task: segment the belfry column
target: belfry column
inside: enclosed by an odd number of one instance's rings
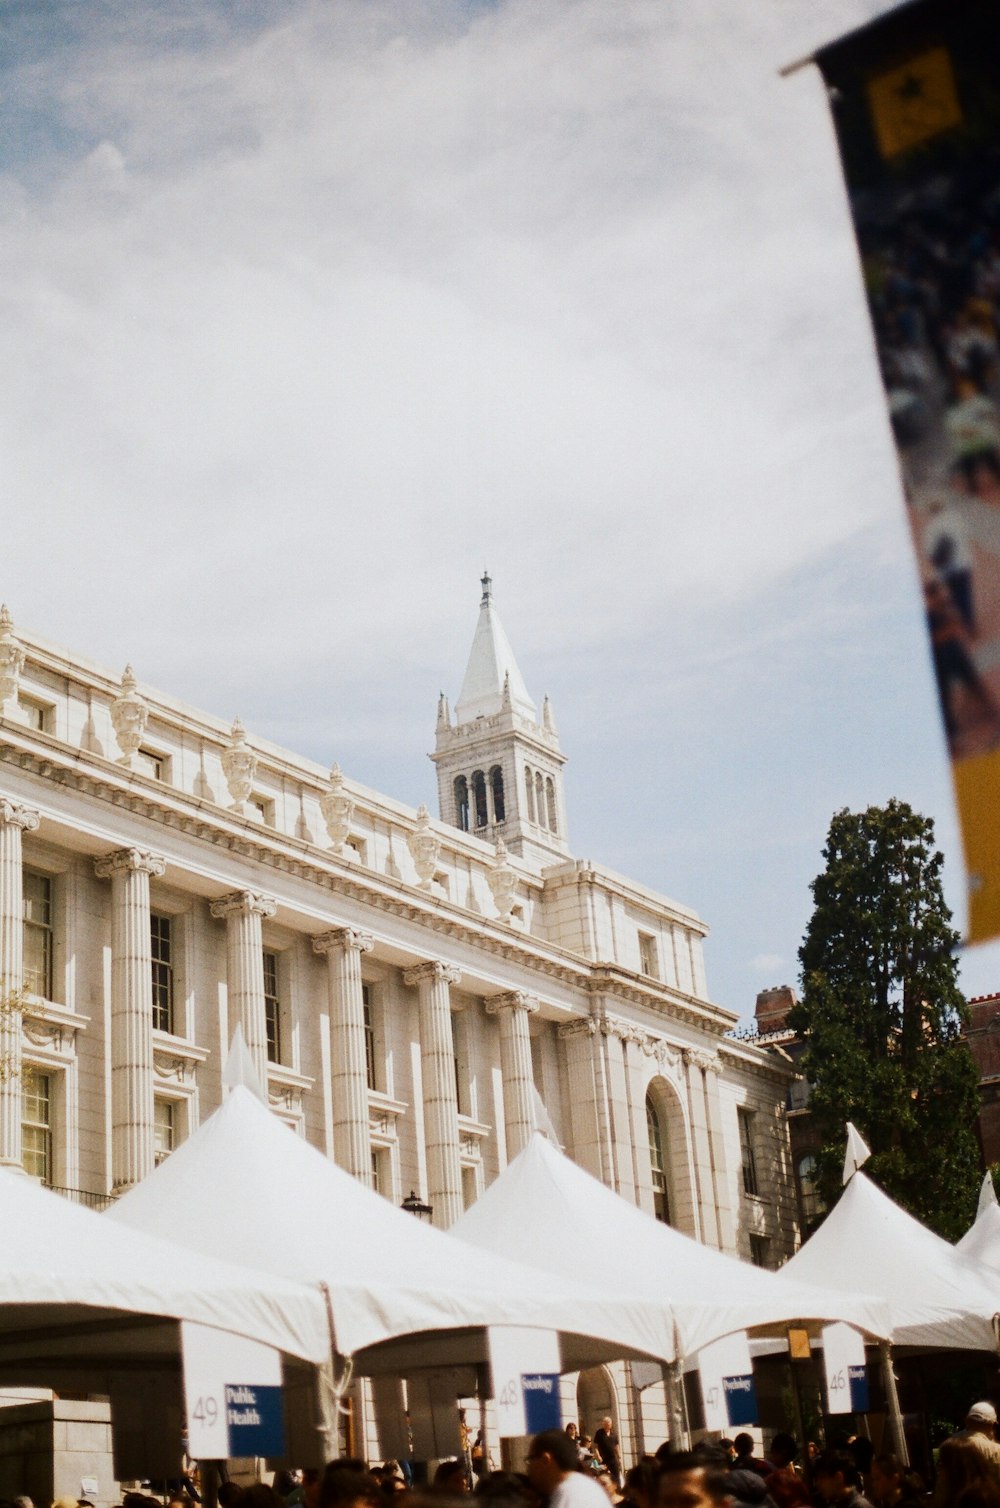
[[[210,909],[213,917],[225,918],[227,930],[227,993],[230,1015],[237,1014],[261,1089],[267,1093],[267,1039],[263,965],[262,919],[275,915],[276,901],[255,892],[241,889],[211,902]]]
[[[40,820],[37,812],[3,798],[0,802],[0,1003],[17,994],[23,985],[23,922],[22,833],[37,829]],[[21,1120],[21,1086],[22,1026],[20,1009],[0,1010],[0,1164],[20,1168],[22,1159]]]
[[[327,955],[331,1029],[334,1153],[337,1164],[368,1186],[372,1186],[372,1173],[361,956],[373,948],[373,936],[351,928],[342,928],[314,937],[312,943],[314,952]]]
[[[434,1223],[443,1228],[450,1226],[463,1212],[453,1038],[449,986],[459,982],[461,974],[458,969],[439,961],[429,961],[403,972],[404,984],[418,987],[426,1152],[428,1176],[428,1199],[432,1206]]]
[[[95,860],[96,876],[112,880],[111,1065],[112,1137],[112,1192],[124,1192],[153,1170],[154,1162],[154,1141],[151,950],[149,876],[164,874],[165,860],[140,848],[126,848]]]
[[[506,1129],[506,1147],[508,1159],[513,1160],[526,1145],[534,1127],[534,1085],[528,1025],[529,1016],[539,1010],[538,998],[522,991],[513,991],[486,998],[485,1005],[486,1014],[497,1016],[499,1022],[501,1069]]]

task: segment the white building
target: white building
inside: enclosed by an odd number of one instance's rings
[[[0,1051],[31,1070],[0,1082],[0,1162],[22,1165],[53,1186],[96,1201],[130,1187],[220,1103],[226,1045],[240,1022],[273,1107],[301,1134],[398,1204],[412,1189],[446,1227],[523,1145],[532,1124],[534,1084],[568,1153],[624,1196],[711,1245],[772,1266],[793,1248],[795,1208],[784,1113],[788,1075],[759,1049],[726,1038],[737,1017],[709,999],[703,965],[704,924],[689,909],[570,853],[559,738],[547,698],[538,717],[484,581],[479,620],[454,717],[442,697],[436,723],[440,821],[213,717],[97,666],[0,621],[0,987],[25,993],[25,1014],[8,1016]],[[624,1368],[581,1379],[580,1404],[588,1428],[609,1405],[627,1442],[638,1443],[644,1427]]]

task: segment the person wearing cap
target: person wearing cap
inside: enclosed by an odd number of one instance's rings
[[[974,1446],[994,1465],[1000,1467],[1000,1442],[996,1441],[997,1411],[991,1402],[983,1400],[973,1404],[967,1413],[964,1429],[955,1437],[967,1441]]]

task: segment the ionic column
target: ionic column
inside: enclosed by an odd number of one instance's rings
[[[263,963],[262,918],[275,915],[276,901],[255,892],[241,889],[211,902],[210,909],[213,917],[225,918],[227,930],[227,994],[230,1016],[237,1015],[262,1091],[267,1092],[267,1042]]]
[[[572,1149],[575,1160],[596,1178],[610,1184],[610,1157],[602,1128],[605,1120],[602,1107],[604,1095],[603,1071],[599,1051],[595,1051],[599,1028],[595,1018],[589,1015],[565,1023],[558,1028],[558,1038],[565,1043],[566,1064],[568,1075],[570,1123],[572,1130]]]
[[[507,1156],[511,1161],[526,1146],[534,1127],[534,1085],[528,1025],[529,1016],[539,1010],[538,998],[522,991],[513,991],[486,998],[485,1005],[486,1014],[498,1016]]]
[[[688,1109],[695,1175],[695,1190],[700,1216],[701,1240],[723,1250],[723,1232],[719,1217],[711,1132],[708,1124],[705,1075],[715,1061],[709,1054],[693,1049],[684,1049],[683,1056],[687,1085]]]
[[[0,1007],[15,1005],[23,983],[23,927],[22,832],[35,830],[39,824],[39,814],[5,798],[0,800]],[[21,1011],[16,1008],[0,1009],[0,1164],[20,1168],[22,1159],[21,1122]]]
[[[736,1255],[736,1222],[730,1198],[719,1079],[720,1066],[717,1058],[711,1058],[706,1065],[704,1072],[704,1092],[711,1158],[720,1249],[730,1255]]]
[[[428,1176],[428,1199],[432,1206],[434,1223],[443,1228],[450,1226],[463,1213],[454,1055],[449,986],[459,981],[461,975],[458,969],[437,961],[430,961],[403,972],[404,984],[418,987],[426,1153]]]
[[[328,960],[332,1072],[334,1156],[339,1166],[370,1187],[372,1176],[361,956],[373,948],[372,935],[350,928],[342,928],[312,938],[314,952],[326,955]]]
[[[154,1141],[151,956],[149,876],[164,873],[165,860],[139,848],[127,848],[95,860],[96,876],[112,880],[111,1065],[112,1139],[112,1180],[114,1193],[122,1192],[141,1180],[154,1167]]]

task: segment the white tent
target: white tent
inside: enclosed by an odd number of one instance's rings
[[[987,1173],[982,1184],[976,1220],[956,1245],[956,1249],[964,1256],[992,1268],[1000,1268],[1000,1211],[991,1174]]]
[[[236,1086],[222,1106],[158,1168],[101,1217],[106,1222],[156,1233],[176,1233],[199,1252],[232,1255],[258,1269],[324,1285],[337,1352],[354,1357],[355,1371],[400,1371],[414,1365],[465,1363],[485,1358],[484,1325],[532,1325],[560,1331],[564,1369],[615,1356],[644,1355],[669,1360],[674,1353],[673,1316],[662,1300],[589,1290],[574,1282],[555,1282],[542,1272],[475,1251],[399,1209],[358,1182],[288,1129],[243,1086]],[[518,1215],[519,1250],[531,1252],[531,1224]]]
[[[1000,1309],[1000,1275],[971,1260],[899,1207],[861,1172],[854,1172],[841,1197],[820,1226],[782,1271],[790,1277],[851,1292],[860,1278],[868,1290],[885,1298],[889,1311],[892,1341],[898,1346],[996,1350],[993,1317]]]
[[[329,1354],[329,1336],[322,1298],[312,1289],[291,1281],[275,1281],[226,1261],[209,1260],[175,1244],[115,1225],[47,1190],[19,1172],[0,1169],[0,1377],[10,1382],[69,1388],[74,1377],[94,1374],[103,1368],[166,1361],[175,1369],[179,1352],[177,1320],[188,1320],[257,1339],[291,1356],[317,1363]]]
[[[583,1275],[609,1295],[634,1295],[659,1302],[675,1314],[679,1355],[688,1357],[716,1338],[741,1330],[783,1333],[791,1321],[816,1324],[842,1320],[874,1336],[886,1334],[886,1309],[876,1300],[808,1287],[711,1249],[658,1221],[594,1179],[535,1132],[527,1146],[452,1229],[454,1235],[486,1252],[506,1255],[522,1252],[552,1275]]]

